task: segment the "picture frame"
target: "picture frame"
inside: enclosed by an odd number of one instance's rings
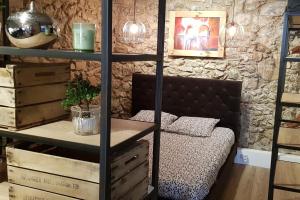
[[[209,57],[222,58],[224,57],[225,31],[223,31],[226,26],[226,11],[170,11],[170,13],[168,51],[169,56],[177,56],[200,57]]]

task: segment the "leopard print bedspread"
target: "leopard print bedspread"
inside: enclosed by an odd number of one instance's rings
[[[159,180],[159,196],[166,198],[177,200],[202,200],[208,195],[209,191],[216,179],[220,169],[225,162],[233,144],[235,139],[233,131],[227,128],[216,127],[214,130],[211,137],[194,137],[172,133],[164,132],[161,133],[160,173]],[[152,135],[150,135],[145,138],[151,143],[150,148],[150,154],[152,154]],[[150,162],[151,164],[152,155],[150,155]]]

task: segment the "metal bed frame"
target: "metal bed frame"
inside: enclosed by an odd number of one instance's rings
[[[9,47],[9,42],[5,34],[4,27],[2,25],[3,39],[4,46],[0,46],[0,55],[4,55],[4,65],[10,62],[10,55],[19,56],[45,57],[52,58],[62,58],[76,60],[91,60],[101,62],[102,66],[101,75],[102,79],[101,106],[101,121],[100,158],[100,183],[99,198],[107,200],[111,198],[111,167],[110,156],[117,149],[110,149],[110,143],[111,139],[110,135],[111,131],[111,101],[112,63],[124,61],[156,61],[156,81],[155,104],[155,127],[141,132],[134,140],[137,140],[150,133],[154,130],[154,134],[152,176],[152,181],[147,198],[154,199],[158,199],[158,181],[159,165],[161,112],[162,96],[163,74],[164,50],[165,28],[166,0],[159,0],[158,15],[157,54],[112,54],[112,0],[102,0],[102,41],[101,48],[102,52],[88,53],[84,53],[72,51],[58,50],[24,49]],[[46,140],[42,138],[34,136],[30,136],[24,137],[19,134],[6,131],[0,131],[0,136],[4,137],[22,139],[28,141],[50,144],[62,147],[75,148],[86,149],[90,151],[99,151],[99,149],[92,148],[87,145],[80,145],[74,143],[56,140]],[[4,24],[9,14],[9,0],[3,0],[5,7],[2,11]],[[124,142],[124,146],[132,144],[133,139]]]

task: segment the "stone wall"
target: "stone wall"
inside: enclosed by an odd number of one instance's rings
[[[245,28],[244,38],[226,42],[224,59],[169,57],[165,48],[165,75],[192,77],[200,77],[222,79],[243,80],[242,109],[242,132],[240,142],[240,146],[258,149],[270,149],[271,143],[277,83],[282,24],[282,17],[287,1],[271,0],[236,0],[235,20]],[[157,0],[137,0],[137,19],[145,23],[147,30],[147,37],[144,44],[132,45],[124,44],[122,40],[122,28],[125,22],[133,16],[133,1],[123,0],[114,0],[113,41],[114,52],[155,53],[156,49],[157,19]],[[55,44],[55,48],[71,48],[71,24],[75,21],[86,21],[100,23],[99,8],[99,0],[36,0],[38,7],[54,17],[61,27],[61,39]],[[119,63],[113,65],[113,113],[118,116],[128,117],[131,109],[131,76],[133,72],[154,73],[155,69],[153,62],[137,62],[133,63]],[[229,22],[232,17],[232,6],[233,0],[169,0],[167,7],[167,11],[176,10],[227,10]],[[94,83],[101,81],[99,64],[92,62],[71,62],[72,71],[81,71]],[[299,69],[296,65],[291,73],[294,77],[287,80],[299,80]],[[299,81],[288,86],[292,91],[299,90]],[[101,39],[98,25],[97,44],[99,50]],[[167,16],[166,44],[167,48],[168,29],[169,21]],[[298,112],[287,112],[292,118]]]

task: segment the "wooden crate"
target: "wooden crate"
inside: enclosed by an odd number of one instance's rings
[[[9,189],[9,196],[10,200],[36,200],[34,199],[41,200],[79,200],[79,199],[53,193],[40,190],[27,187],[14,184],[10,184]],[[121,200],[141,200],[145,198],[145,194],[147,194],[148,188],[148,181],[149,180],[145,179],[126,194],[118,199]]]
[[[40,64],[27,63],[23,64],[12,64],[8,65],[4,68],[0,69],[0,127],[18,130],[35,126],[65,118],[67,114],[62,107],[61,102],[65,97],[67,82],[70,78],[70,69],[69,64]]]
[[[13,107],[20,107],[48,102],[50,102],[64,99],[67,87],[67,83],[59,83],[57,84],[43,85],[28,87],[18,88],[14,88],[0,87],[0,106]]]
[[[48,84],[54,83],[58,83],[67,82],[70,78],[70,63],[56,64],[49,64],[51,63],[43,64],[25,63],[23,64],[11,64],[6,66],[6,68],[0,68],[0,87],[6,87],[15,88],[32,86]]]
[[[45,145],[34,145],[22,143],[7,147],[8,179],[10,183],[16,184],[50,193],[53,193],[78,199],[99,200],[99,155],[84,154],[77,151],[73,151],[50,147]],[[113,156],[111,168],[112,168],[112,199],[120,199],[120,198],[134,193],[140,195],[135,199],[145,197],[147,190],[143,189],[148,187],[148,173],[149,163],[148,158],[149,144],[145,141],[140,141],[133,146]],[[10,195],[20,196],[20,191],[16,191]],[[41,191],[41,194],[33,194],[42,196],[47,194]],[[135,198],[129,197],[125,199],[133,199]]]
[[[20,108],[2,107],[0,105],[0,127],[5,128],[16,130],[18,130],[54,121],[60,119],[65,118],[68,114],[69,113],[65,111],[61,105],[61,101],[56,101],[54,102],[46,103],[29,106],[21,107]]]

